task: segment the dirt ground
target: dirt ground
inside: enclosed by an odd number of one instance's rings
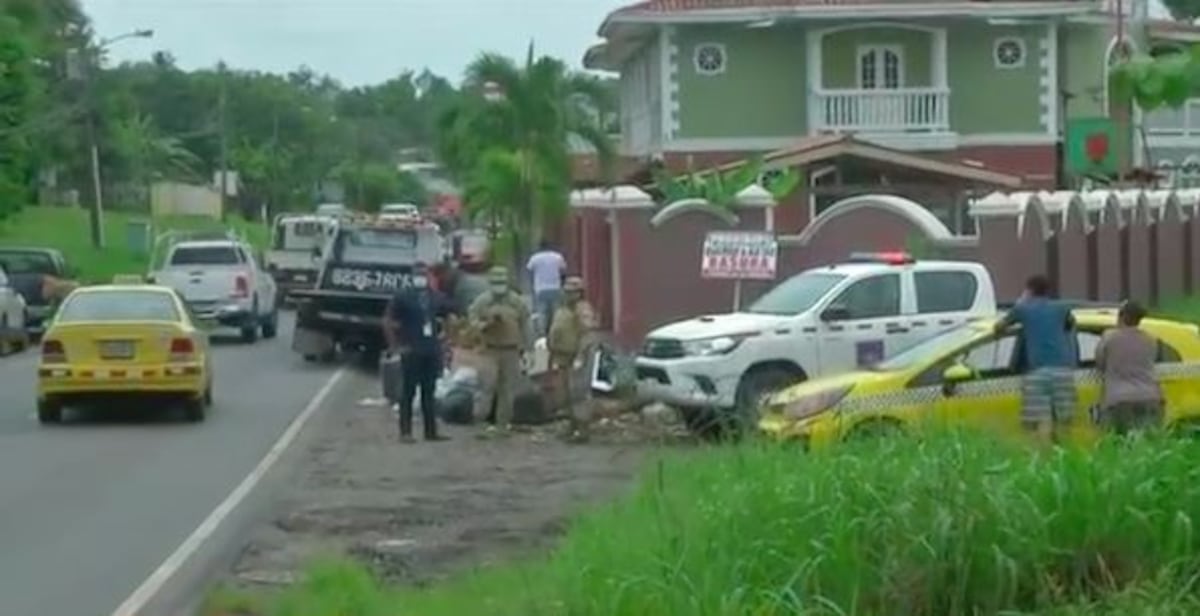
[[[548,548],[563,531],[569,518],[586,506],[618,496],[653,449],[687,440],[677,425],[652,414],[629,414],[599,419],[589,444],[571,445],[558,439],[559,426],[539,427],[498,440],[479,440],[480,427],[442,426],[449,442],[399,444],[394,412],[378,396],[378,380],[372,375],[352,372],[350,387],[361,399],[345,400],[316,419],[292,479],[282,489],[271,520],[257,527],[232,571],[234,586],[287,585],[313,557],[347,553],[371,564],[386,581],[423,585],[459,570]]]

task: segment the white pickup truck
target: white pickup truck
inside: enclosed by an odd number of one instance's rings
[[[243,342],[252,343],[257,340],[260,330],[264,338],[275,338],[278,326],[278,312],[276,283],[263,267],[261,255],[246,243],[233,239],[181,241],[168,248],[163,265],[149,276],[152,282],[172,287],[182,295],[196,318],[221,326],[239,329]]]
[[[932,335],[972,319],[996,314],[997,305],[991,276],[983,265],[971,262],[915,260],[901,252],[852,256],[848,262],[811,269],[783,281],[744,310],[728,314],[707,315],[667,325],[649,333],[636,361],[639,393],[680,408],[690,423],[714,410],[752,414],[763,396],[805,379],[848,371],[877,362]]]

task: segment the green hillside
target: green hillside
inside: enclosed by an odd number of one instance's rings
[[[0,247],[17,245],[54,248],[63,252],[70,264],[79,269],[81,279],[90,282],[107,282],[116,274],[145,273],[149,265],[147,257],[130,248],[128,228],[131,222],[148,220],[147,216],[116,212],[105,213],[106,248],[100,251],[91,245],[87,210],[76,208],[30,207],[24,209],[15,217],[0,225]],[[204,217],[183,217],[155,218],[152,233],[156,235],[171,230],[220,230],[227,227],[235,228],[257,246],[266,246],[268,231],[263,225],[246,221],[234,215],[225,223]]]

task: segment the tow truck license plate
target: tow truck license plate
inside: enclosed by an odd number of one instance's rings
[[[101,359],[131,359],[134,355],[134,345],[132,341],[103,341],[99,343]]]

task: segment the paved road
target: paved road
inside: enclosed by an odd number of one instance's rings
[[[86,420],[59,427],[40,427],[33,417],[36,352],[28,352],[0,359],[0,614],[7,616],[107,616],[189,535],[206,515],[245,477],[331,375],[333,367],[307,365],[289,351],[290,317],[281,326],[281,338],[248,346],[232,342],[215,348],[215,404],[207,421],[196,426],[174,421]]]

